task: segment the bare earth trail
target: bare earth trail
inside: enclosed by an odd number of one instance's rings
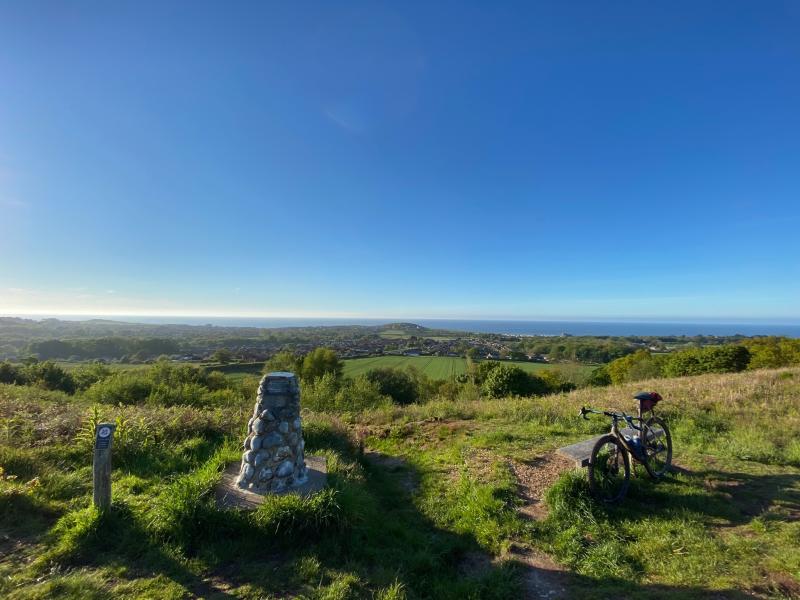
[[[481,449],[471,449],[467,467],[471,474],[480,478],[480,472],[494,462],[505,462],[517,481],[518,495],[522,502],[518,509],[524,519],[543,520],[547,515],[544,494],[565,470],[572,468],[573,464],[570,460],[552,453],[524,462],[502,458],[489,451]],[[525,544],[514,543],[506,554],[496,560],[488,554],[473,552],[464,558],[461,569],[464,574],[474,574],[486,569],[493,561],[514,561],[522,570],[523,598],[533,600],[558,600],[568,598],[567,583],[569,572],[544,553]],[[376,450],[364,448],[364,456],[372,465],[384,469],[397,478],[400,485],[408,494],[413,494],[417,485],[412,472],[405,468],[405,461],[399,457],[387,455]],[[439,422],[437,426],[447,426],[446,422]]]

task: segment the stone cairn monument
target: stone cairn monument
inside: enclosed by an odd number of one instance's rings
[[[306,482],[307,478],[300,412],[300,389],[294,374],[287,372],[273,372],[264,376],[260,382],[253,416],[248,422],[248,432],[245,442],[240,471],[236,481],[239,488],[258,493],[281,492]]]

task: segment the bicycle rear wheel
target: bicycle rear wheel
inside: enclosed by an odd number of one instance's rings
[[[645,448],[646,460],[644,464],[650,476],[658,480],[667,473],[671,465],[672,455],[672,444],[670,432],[665,422],[660,417],[652,417],[646,422],[643,434],[645,442]]]
[[[617,438],[611,435],[606,435],[598,440],[593,449],[589,460],[588,471],[589,482],[591,491],[595,498],[607,504],[618,502],[623,499],[629,486],[630,474],[630,464],[627,452]]]

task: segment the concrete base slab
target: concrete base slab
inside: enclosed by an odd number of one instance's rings
[[[307,456],[305,458],[308,474],[308,479],[304,484],[276,493],[269,492],[261,494],[239,488],[235,481],[239,474],[240,462],[232,463],[226,467],[221,480],[215,489],[216,506],[221,509],[231,509],[254,510],[270,495],[280,495],[290,493],[295,493],[304,496],[309,496],[320,491],[327,486],[327,458],[322,456]]]

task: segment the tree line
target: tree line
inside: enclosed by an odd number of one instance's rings
[[[37,356],[41,360],[76,358],[82,360],[93,359],[98,357],[119,359],[125,357],[132,359],[146,360],[166,354],[175,354],[181,351],[181,345],[175,340],[164,338],[105,337],[101,338],[66,340],[55,339],[30,342],[26,347],[25,352],[29,355]]]
[[[595,370],[590,380],[593,385],[617,384],[653,378],[690,376],[708,373],[719,373],[738,372],[746,369],[769,368],[777,368],[800,364],[800,340],[781,337],[763,337],[759,338],[747,338],[736,344],[728,344],[687,349],[667,354],[656,353],[642,349],[618,359]]]
[[[597,368],[588,379],[581,381],[572,380],[565,371],[555,368],[531,373],[511,364],[495,361],[474,362],[467,357],[467,372],[453,380],[432,380],[417,369],[376,368],[354,378],[343,377],[343,363],[333,349],[317,348],[303,356],[286,351],[277,353],[264,364],[264,371],[291,371],[299,377],[303,386],[303,405],[311,409],[348,411],[394,404],[408,404],[438,398],[450,400],[542,395],[569,391],[579,386],[599,386],[656,378],[742,371],[746,369],[773,368],[800,364],[800,340],[775,337],[747,338],[740,343],[687,349],[666,354],[641,349]],[[161,360],[146,368],[120,369],[96,363],[86,364],[67,370],[53,362],[28,359],[19,364],[0,362],[0,383],[33,386],[82,396],[98,403],[129,404],[189,405],[210,407],[238,403],[251,399],[255,380],[233,381],[219,371]]]

